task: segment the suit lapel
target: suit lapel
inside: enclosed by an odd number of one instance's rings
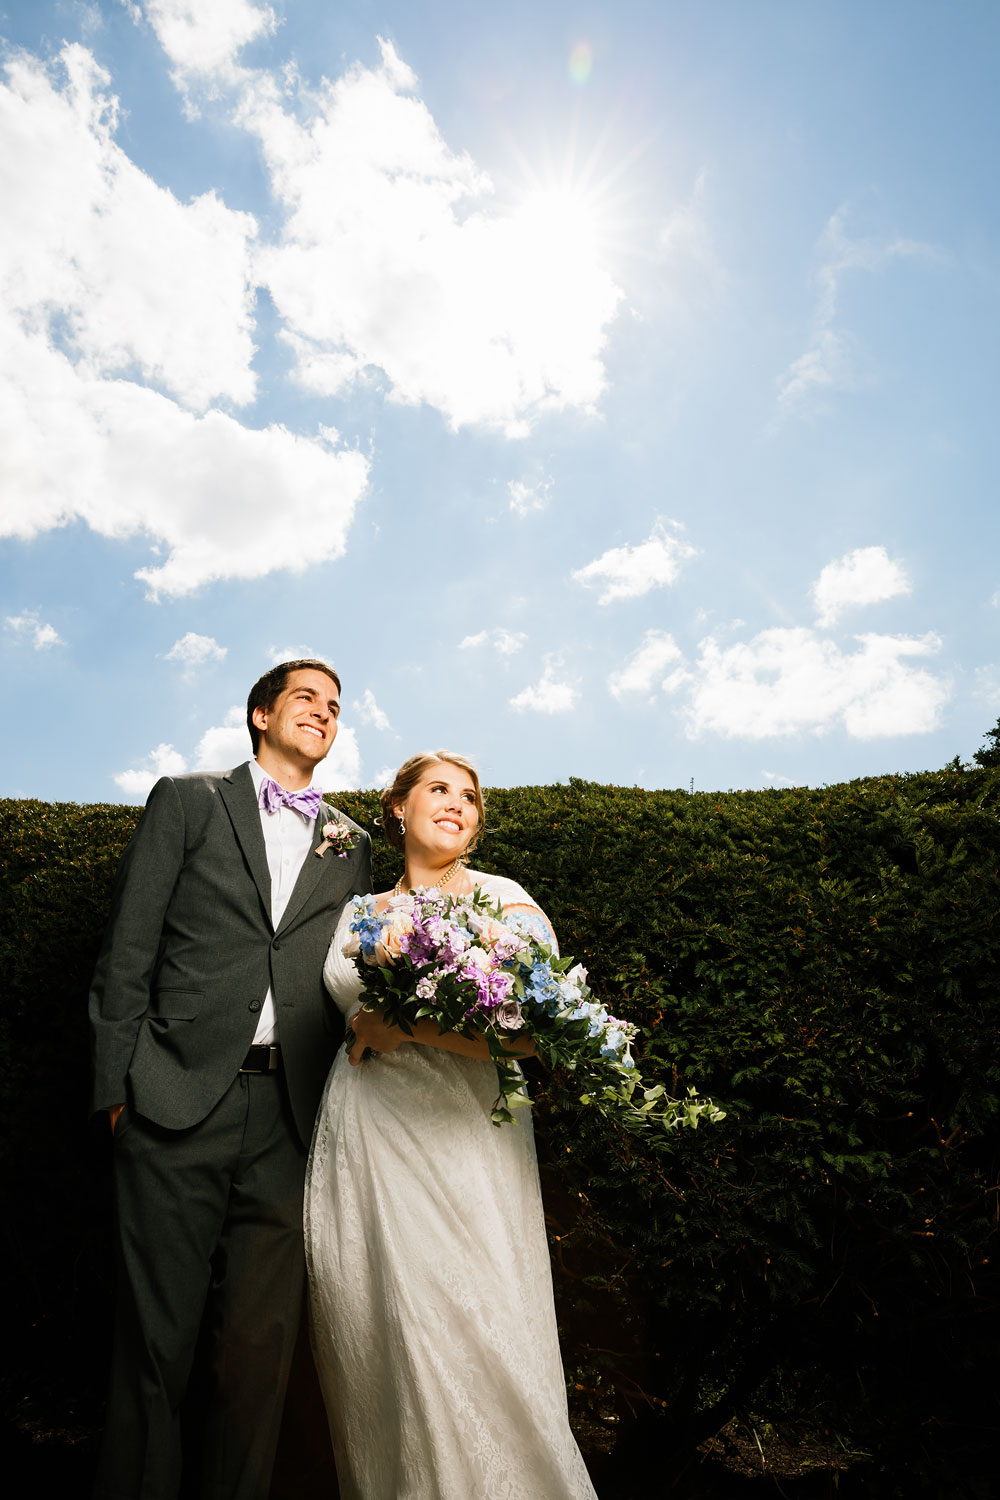
[[[259,809],[249,766],[245,763],[226,775],[220,783],[220,792],[233,826],[236,836],[256,885],[269,921],[271,916],[271,883]]]
[[[334,816],[330,804],[322,804],[313,828],[312,844],[300,871],[279,924],[278,932],[286,928],[308,899],[324,875],[329,878],[336,868],[345,869],[346,863],[331,850],[327,851],[323,858],[317,857],[315,851],[322,839],[322,826]]]

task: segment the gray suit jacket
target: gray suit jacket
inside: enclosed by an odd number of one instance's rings
[[[223,773],[200,773],[158,780],[122,859],[113,892],[110,920],[90,991],[95,1111],[125,1102],[160,1125],[179,1130],[203,1120],[232,1083],[252,1041],[268,986],[274,995],[284,1067],[298,1134],[308,1145],[323,1084],[343,1032],[342,1018],[324,993],[323,961],[342,905],[354,894],[371,891],[370,838],[346,818],[359,837],[347,857],[308,854],[276,932],[271,923],[270,881],[260,817],[248,765]],[[315,846],[332,811],[327,805],[316,820]]]

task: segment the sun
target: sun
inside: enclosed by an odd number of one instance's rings
[[[645,143],[621,141],[612,122],[605,121],[594,140],[583,142],[584,128],[579,120],[570,125],[561,147],[553,149],[548,131],[543,128],[531,132],[532,146],[509,140],[514,172],[501,175],[500,195],[513,219],[540,249],[582,251],[611,270],[633,255],[638,238],[636,227],[645,216],[641,206],[646,201],[648,185],[636,168],[645,151]]]

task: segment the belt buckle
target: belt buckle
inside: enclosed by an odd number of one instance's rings
[[[252,1067],[243,1066],[238,1070],[242,1074],[267,1074],[276,1072],[280,1070],[280,1046],[276,1044],[254,1044],[249,1051],[259,1053],[266,1052],[267,1056],[266,1061],[262,1066]]]

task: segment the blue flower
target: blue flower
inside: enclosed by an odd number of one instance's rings
[[[362,954],[366,959],[373,958],[375,946],[381,935],[383,920],[374,910],[374,897],[356,897],[354,901],[355,919],[349,926],[349,930],[358,935]]]

